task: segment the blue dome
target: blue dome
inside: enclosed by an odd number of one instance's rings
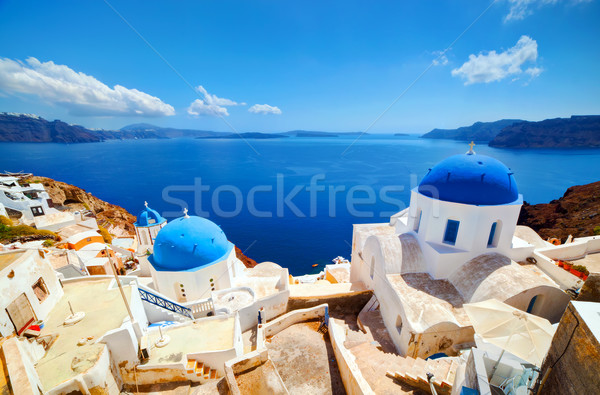
[[[139,227],[145,227],[157,225],[162,223],[166,221],[158,212],[150,208],[146,203],[145,209],[138,215],[137,220],[134,226]]]
[[[488,156],[473,154],[462,154],[449,157],[438,164],[425,176],[417,189],[423,195],[434,198],[438,198],[443,201],[474,205],[500,205],[515,202],[519,197],[517,186],[512,172],[501,162]]]
[[[223,231],[214,223],[206,219],[194,216],[179,218],[170,222],[159,231],[155,240],[153,253],[149,258],[150,262],[157,271],[194,271],[198,269],[221,261],[226,258],[233,248],[233,244],[229,242]]]

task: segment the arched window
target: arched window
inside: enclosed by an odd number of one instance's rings
[[[419,231],[421,220],[422,215],[422,211],[423,210],[419,209],[416,217],[415,220],[413,229],[415,233],[418,233]]]
[[[373,256],[371,259],[370,270],[370,278],[373,279],[374,275],[375,264],[375,260]]]
[[[542,295],[535,295],[530,301],[526,311],[528,312],[526,313],[537,314],[539,311],[539,307],[540,309],[542,299],[543,299]]]
[[[398,334],[402,335],[401,334],[403,323],[402,319],[400,315],[398,315],[397,318],[396,323],[396,327]]]
[[[491,226],[490,232],[488,237],[487,246],[489,248],[497,247],[500,234],[501,230],[501,221],[497,219]]]

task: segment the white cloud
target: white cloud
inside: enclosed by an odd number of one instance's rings
[[[452,75],[465,79],[465,85],[476,83],[487,83],[495,81],[499,81],[510,76],[516,78],[523,73],[521,67],[524,63],[529,62],[535,63],[537,59],[538,54],[536,41],[527,36],[522,36],[518,41],[515,46],[503,52],[490,51],[486,54],[482,53],[475,55],[471,54],[468,61],[459,68],[452,70]],[[532,78],[539,76],[543,69],[533,66],[524,71]]]
[[[505,22],[513,20],[521,20],[533,13],[533,8],[538,8],[546,5],[550,5],[555,4],[561,1],[573,4],[584,3],[590,2],[591,0],[522,0],[508,0],[510,7],[509,12],[505,18]]]
[[[13,94],[18,93],[36,95],[48,102],[57,104],[67,107],[72,114],[86,116],[90,115],[111,116],[143,116],[150,117],[175,115],[174,108],[155,97],[135,89],[129,89],[117,84],[111,88],[90,75],[75,71],[64,65],[58,65],[51,61],[41,63],[37,58],[29,57],[24,62],[0,57],[0,90]]]
[[[251,106],[248,111],[252,113],[259,114],[278,114],[276,115],[282,114],[282,112],[279,108],[275,106],[271,106],[267,104],[256,104],[252,106]]]
[[[435,58],[432,62],[434,66],[440,66],[438,65],[444,66],[448,64],[448,59],[446,55],[446,51],[434,51],[433,54]]]
[[[188,114],[195,116],[199,116],[203,115],[210,116],[229,116],[226,106],[245,106],[247,103],[238,103],[232,100],[224,98],[220,98],[217,96],[209,93],[204,87],[200,85],[195,89],[202,95],[203,99],[195,99],[190,105],[187,110]]]

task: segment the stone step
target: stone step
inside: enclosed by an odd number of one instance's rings
[[[199,376],[203,376],[204,374],[204,364],[201,362],[197,361],[196,367],[195,370],[194,370],[198,377]]]
[[[186,371],[188,374],[192,374],[195,372],[196,368],[197,361],[195,360],[188,360],[186,366]]]

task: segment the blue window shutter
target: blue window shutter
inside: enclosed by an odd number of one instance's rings
[[[454,245],[456,242],[459,226],[460,222],[455,220],[449,220],[448,219],[443,242]]]
[[[497,225],[497,221],[492,224],[491,230],[489,236],[487,245],[489,246],[493,246],[494,239]]]

